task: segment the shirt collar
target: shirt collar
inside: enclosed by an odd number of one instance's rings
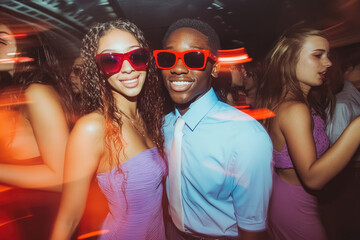
[[[218,99],[213,89],[211,88],[210,90],[194,102],[190,104],[189,109],[183,116],[180,115],[180,113],[176,107],[175,112],[175,119],[176,119],[181,116],[186,123],[186,125],[193,131],[201,120],[215,105],[219,100]]]

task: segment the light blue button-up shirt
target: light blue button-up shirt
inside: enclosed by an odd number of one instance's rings
[[[189,232],[200,233],[213,236],[238,236],[237,226],[245,230],[252,231],[264,230],[269,200],[272,184],[272,173],[271,169],[272,153],[272,143],[265,129],[255,120],[248,115],[218,100],[212,88],[199,99],[190,105],[189,109],[182,117],[186,123],[183,130],[181,166],[182,201],[185,230]],[[171,147],[176,119],[180,116],[180,112],[176,109],[165,117],[164,131],[165,139],[165,150],[168,155]]]

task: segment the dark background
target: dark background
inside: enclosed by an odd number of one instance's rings
[[[283,30],[295,23],[305,20],[322,29],[327,29],[330,37],[331,47],[338,47],[349,46],[360,42],[360,0],[354,0],[31,0],[0,0],[0,11],[4,13],[31,23],[40,25],[44,28],[56,32],[58,43],[66,56],[72,57],[76,55],[81,43],[81,39],[93,22],[101,22],[120,17],[128,18],[137,24],[145,33],[153,48],[161,48],[161,40],[168,26],[173,22],[183,17],[198,18],[207,22],[214,27],[220,36],[223,50],[245,46],[251,58],[263,57]]]

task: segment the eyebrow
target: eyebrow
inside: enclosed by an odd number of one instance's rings
[[[127,48],[125,53],[133,50],[136,48],[141,48],[141,46],[139,45],[134,45],[132,46],[131,46]],[[99,53],[110,52],[119,52],[119,49],[104,49],[104,50]]]
[[[313,52],[318,51],[322,52],[326,52],[326,50],[322,49],[314,49]]]
[[[0,34],[4,34],[11,35],[9,33],[4,31],[0,31]]]

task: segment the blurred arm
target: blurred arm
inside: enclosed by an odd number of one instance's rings
[[[75,229],[79,223],[83,214],[92,178],[96,172],[103,150],[103,138],[102,134],[104,130],[99,122],[91,116],[88,115],[78,121],[73,130],[70,136],[66,152],[66,158],[64,174],[64,184],[62,197],[60,207],[54,227],[51,239],[54,240],[70,239]]]
[[[0,182],[7,184],[25,188],[41,189],[61,191],[64,160],[66,144],[68,139],[69,131],[59,95],[52,87],[41,84],[32,84],[25,91],[26,98],[29,103],[26,106],[26,112],[36,139],[42,160],[44,164],[30,166],[6,164],[0,164]]]
[[[271,164],[272,160],[272,151],[273,149],[271,139],[263,128],[246,133],[246,142],[240,142],[239,145],[235,163],[232,168],[235,184],[236,184],[232,194],[234,207],[238,226],[239,234],[242,240],[262,240],[267,239],[266,226],[266,221],[270,196],[272,187],[272,168]]]

